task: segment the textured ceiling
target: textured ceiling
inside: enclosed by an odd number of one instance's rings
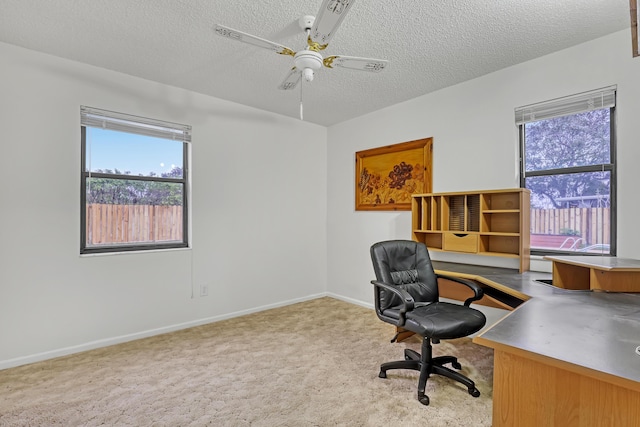
[[[305,46],[305,36],[296,24],[300,15],[317,15],[322,0],[108,0],[0,0],[0,41],[109,69],[293,117],[298,117],[300,90],[282,91],[276,88],[293,64],[293,58],[214,35],[213,27],[217,23],[262,37],[297,50]],[[357,0],[326,50],[326,55],[338,54],[390,60],[388,67],[379,74],[341,68],[320,70],[312,83],[303,85],[305,120],[327,126],[531,59],[630,27],[629,0]]]

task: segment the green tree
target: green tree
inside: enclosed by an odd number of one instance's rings
[[[528,123],[525,126],[526,143],[527,147],[525,161],[526,171],[538,171],[606,164],[610,163],[610,116],[608,108]],[[610,181],[608,172],[596,171],[584,172],[531,177],[527,178],[527,186],[532,192],[532,207],[544,208],[551,206],[558,208],[562,205],[561,199],[588,197],[610,194]]]
[[[87,203],[116,204],[159,205],[183,205],[183,187],[181,183],[158,181],[152,181],[123,178],[132,174],[128,171],[122,172],[118,170],[106,170],[96,170],[95,173],[114,174],[114,177],[92,177],[88,180],[87,197]],[[180,178],[184,175],[181,167],[175,167],[169,172],[161,174],[161,178]],[[151,171],[147,176],[152,177],[157,175]]]

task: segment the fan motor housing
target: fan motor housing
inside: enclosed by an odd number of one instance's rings
[[[294,61],[296,68],[302,71],[305,80],[309,81],[313,80],[314,71],[320,69],[323,63],[323,59],[322,55],[317,52],[310,50],[302,50],[297,53],[294,57]]]

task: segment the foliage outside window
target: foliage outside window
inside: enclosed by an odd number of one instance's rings
[[[81,253],[95,253],[188,247],[187,191],[188,187],[188,143],[190,139],[190,127],[86,107],[81,107],[81,211]]]
[[[516,109],[516,122],[520,128],[521,166],[521,186],[531,190],[531,249],[533,254],[569,253],[576,255],[600,254],[615,255],[615,103],[615,87],[599,90]]]

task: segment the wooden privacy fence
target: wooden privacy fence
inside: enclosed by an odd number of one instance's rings
[[[88,204],[86,212],[87,245],[93,245],[117,243],[135,243],[168,241],[183,241],[183,211],[182,206],[147,205]]]
[[[564,241],[569,238],[574,238],[566,243],[580,245],[576,248],[597,244],[610,244],[610,208],[576,208],[554,209],[531,209],[530,225],[532,237],[531,245],[535,247],[535,235],[555,235]]]

